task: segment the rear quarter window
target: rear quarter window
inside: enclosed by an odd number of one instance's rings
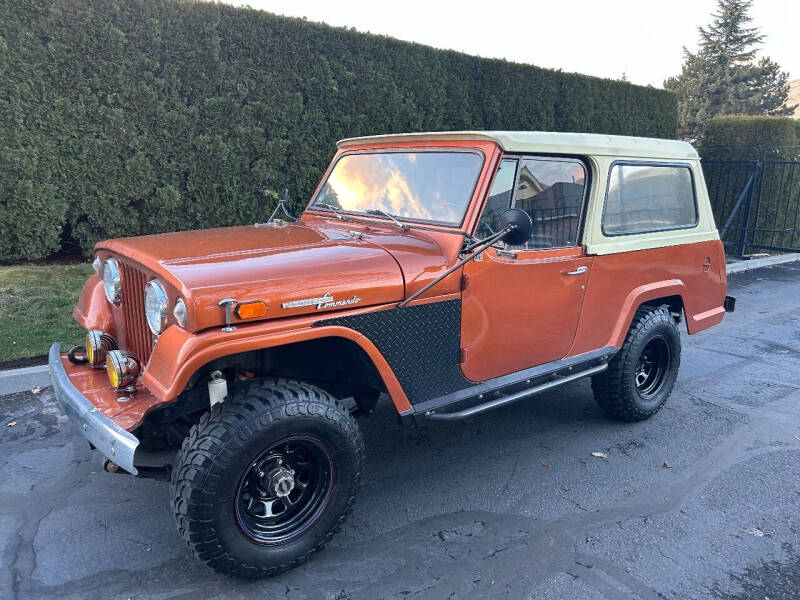
[[[689,165],[671,164],[614,163],[610,169],[602,222],[602,232],[608,236],[621,235],[689,228],[697,226],[698,216],[693,177]]]

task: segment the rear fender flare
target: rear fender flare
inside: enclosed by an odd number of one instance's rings
[[[624,341],[637,309],[643,304],[650,301],[669,296],[679,296],[686,310],[685,300],[687,295],[685,284],[679,279],[669,279],[645,284],[632,289],[626,297],[620,310],[619,317],[614,326],[607,346],[622,347]]]

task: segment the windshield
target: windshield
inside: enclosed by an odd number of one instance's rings
[[[460,225],[475,187],[482,164],[482,156],[473,152],[410,152],[352,153],[341,156],[310,207],[322,210],[338,209],[343,212],[372,213],[383,211],[397,218],[433,222],[449,225]]]

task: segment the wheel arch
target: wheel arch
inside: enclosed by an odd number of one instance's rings
[[[643,306],[650,306],[654,307],[667,306],[674,319],[679,323],[686,317],[684,315],[685,309],[682,295],[676,294],[674,295],[660,297],[644,301],[637,306],[637,309]]]
[[[216,336],[214,340],[199,341],[200,336],[186,336],[178,351],[172,354],[172,360],[160,360],[159,340],[143,377],[144,385],[165,402],[176,398],[190,385],[222,359],[246,356],[271,351],[279,353],[309,349],[313,343],[315,356],[324,351],[325,344],[338,351],[345,349],[347,360],[351,359],[359,353],[366,359],[399,412],[408,411],[411,405],[389,364],[374,344],[359,332],[340,326],[324,326],[284,332],[262,336],[233,338]],[[163,340],[171,343],[165,344],[164,354],[174,350],[175,340]],[[171,363],[172,368],[162,368]],[[343,358],[338,352],[336,358]]]
[[[643,305],[659,306],[665,304],[669,306],[671,313],[685,312],[685,303],[687,292],[685,284],[679,279],[670,279],[642,285],[635,288],[627,295],[619,313],[619,317],[615,323],[608,346],[621,347],[637,311]]]

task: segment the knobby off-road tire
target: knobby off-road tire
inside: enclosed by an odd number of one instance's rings
[[[228,575],[248,579],[274,575],[301,564],[330,540],[352,508],[364,464],[364,443],[359,427],[347,409],[328,393],[312,385],[284,379],[268,379],[252,385],[213,407],[191,430],[178,455],[171,482],[172,508],[178,528],[194,555],[216,571]]]
[[[612,359],[607,370],[592,378],[592,386],[596,402],[608,414],[618,419],[631,422],[644,420],[656,414],[664,404],[672,391],[679,370],[681,349],[679,332],[676,323],[667,307],[642,306],[637,310],[621,350]]]

